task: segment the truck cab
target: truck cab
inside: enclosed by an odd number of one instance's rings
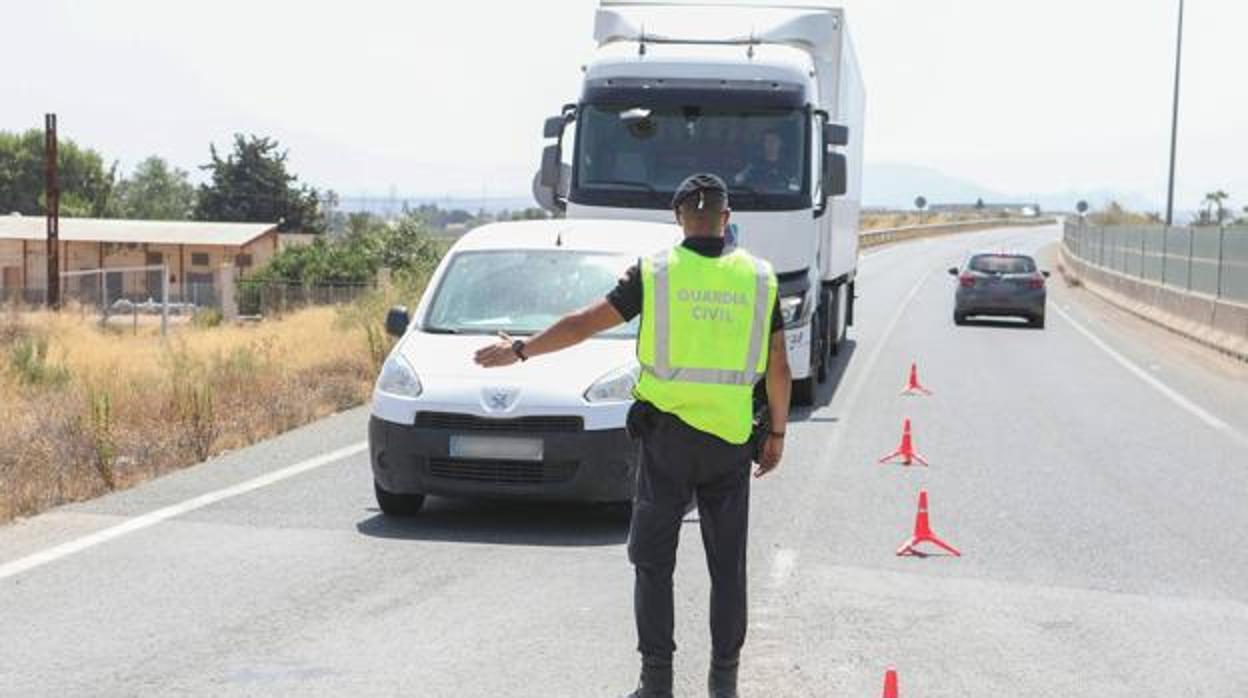
[[[768,260],[777,271],[797,404],[813,402],[815,381],[826,377],[828,361],[852,318],[852,294],[857,262],[857,198],[861,147],[851,142],[854,120],[861,121],[861,88],[839,9],[624,2],[602,1],[595,22],[596,51],[586,64],[580,97],[546,122],[544,134],[549,139],[533,190],[540,203],[571,218],[628,219],[671,222],[670,197],[681,180],[696,172],[714,172],[728,184],[732,219],[726,234],[730,241]],[[840,106],[838,80],[845,64],[852,70],[842,89],[858,107],[856,116]]]

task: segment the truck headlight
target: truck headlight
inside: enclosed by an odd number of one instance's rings
[[[806,294],[781,297],[779,301],[780,310],[783,321],[786,326],[792,325],[804,317]]]
[[[423,388],[415,372],[404,358],[396,352],[390,355],[384,363],[379,375],[376,386],[378,391],[389,395],[406,398],[416,398],[422,393]]]
[[[613,370],[601,377],[586,390],[583,396],[586,401],[592,403],[619,402],[631,400],[633,396],[633,391],[639,378],[640,368],[636,363]]]

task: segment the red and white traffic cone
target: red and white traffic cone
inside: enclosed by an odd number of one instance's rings
[[[882,698],[899,698],[898,677],[895,669],[891,667],[887,669],[884,680],[884,685]]]
[[[915,450],[913,443],[911,420],[907,417],[903,423],[903,432],[898,449],[877,461],[882,464],[890,462],[900,458],[903,465],[909,466],[916,462],[924,466],[930,465],[923,456]]]
[[[909,373],[907,384],[900,393],[903,395],[922,395],[929,396],[933,393],[924,387],[919,381],[917,371],[917,363],[912,363]]]
[[[919,496],[918,510],[915,523],[913,536],[897,550],[896,555],[901,556],[906,555],[925,556],[917,547],[920,543],[930,543],[945,550],[954,556],[961,556],[959,551],[935,535],[932,531],[930,525],[928,507],[928,496],[926,490],[921,490]]]

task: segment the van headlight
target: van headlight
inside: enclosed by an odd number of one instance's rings
[[[802,293],[803,294],[781,297],[779,301],[780,309],[783,322],[786,326],[791,325],[804,318],[806,294]]]
[[[416,398],[422,393],[423,388],[415,372],[404,358],[396,352],[390,355],[383,365],[377,381],[376,388],[379,392],[394,396],[406,398]]]
[[[617,402],[627,401],[633,399],[633,391],[639,378],[640,368],[636,363],[613,370],[606,374],[593,383],[585,392],[583,396],[586,401],[592,403]]]

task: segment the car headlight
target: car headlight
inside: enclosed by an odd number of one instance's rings
[[[628,366],[621,367],[606,374],[593,383],[585,392],[583,396],[587,402],[594,403],[627,401],[633,399],[633,391],[639,378],[640,368],[636,363]]]
[[[787,326],[793,324],[803,318],[806,295],[803,294],[799,295],[781,297],[779,302],[781,315],[784,323]]]
[[[393,353],[384,363],[377,381],[376,389],[380,392],[397,397],[412,398],[418,397],[422,393],[423,388],[415,372],[404,358],[397,353]]]

